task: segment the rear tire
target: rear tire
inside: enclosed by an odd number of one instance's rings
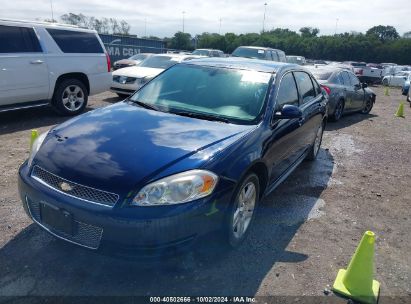
[[[88,101],[88,92],[86,87],[83,82],[77,79],[66,79],[58,83],[56,86],[52,101],[53,108],[55,109],[58,114],[66,116],[73,116],[78,114],[82,112],[86,106]]]
[[[407,100],[410,104],[410,108],[411,106],[411,100],[410,91],[409,89],[407,96]]]
[[[335,122],[339,120],[342,117],[345,105],[344,100],[340,99],[337,103],[334,112],[331,117],[331,120]]]
[[[224,228],[226,237],[227,244],[232,248],[240,246],[247,236],[254,221],[256,211],[258,206],[260,191],[259,179],[257,175],[253,173],[250,173],[240,182],[234,196],[233,202],[232,202],[226,217]]]
[[[324,129],[324,121],[319,127],[317,131],[315,139],[306,158],[306,160],[310,161],[314,161],[316,159],[321,146]]]

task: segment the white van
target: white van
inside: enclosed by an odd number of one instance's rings
[[[96,31],[81,28],[74,26],[51,23],[10,20],[0,19],[0,112],[23,108],[42,106],[49,104],[59,113],[63,115],[75,115],[83,111],[87,104],[88,96],[106,91],[110,88],[111,78],[111,68],[110,59]]]

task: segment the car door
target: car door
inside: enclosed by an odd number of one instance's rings
[[[300,128],[300,124],[299,119],[285,119],[273,118],[271,122],[271,132],[270,137],[267,142],[266,157],[268,164],[271,168],[270,179],[270,185],[276,182],[298,158],[298,154],[297,137],[299,136]],[[287,72],[280,80],[278,86],[278,90],[276,91],[274,104],[272,112],[272,116],[281,110],[284,105],[294,105],[299,106],[299,97],[297,87],[292,72]]]
[[[351,85],[353,90],[352,97],[352,110],[358,110],[363,108],[364,104],[364,90],[362,87],[361,83],[357,77],[353,74],[352,73],[348,73],[350,78]]]
[[[20,27],[16,26],[0,25],[0,63],[0,106],[25,102],[43,100],[48,98],[49,88],[48,70],[46,61],[38,39],[33,28],[29,27]]]
[[[300,130],[297,137],[298,155],[301,155],[309,149],[313,143],[319,127],[322,122],[322,115],[325,105],[325,98],[322,93],[322,91],[317,82],[307,73],[303,71],[296,71],[294,74],[300,96],[300,108],[303,115],[301,120],[300,118]]]
[[[344,70],[341,74],[344,84],[345,101],[344,108],[344,112],[349,112],[353,110],[353,105],[354,89],[352,85],[351,84],[350,75],[349,77],[349,72],[345,71]]]

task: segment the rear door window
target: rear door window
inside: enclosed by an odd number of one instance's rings
[[[294,72],[295,78],[302,98],[302,102],[303,104],[308,102],[315,98],[317,95],[310,77],[307,73],[303,72]]]
[[[61,50],[65,53],[105,53],[99,41],[94,33],[83,32],[67,30],[55,29],[47,29],[48,32],[55,41]]]
[[[37,53],[42,52],[41,46],[35,33],[33,28],[20,27],[10,26],[6,26],[0,25],[0,53]]]
[[[277,101],[276,110],[280,110],[281,109],[283,105],[293,105],[298,106],[299,104],[298,89],[297,91],[296,83],[294,77],[292,73],[287,73],[282,79],[278,90]]]

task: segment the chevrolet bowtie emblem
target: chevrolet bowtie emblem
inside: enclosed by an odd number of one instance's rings
[[[73,190],[73,187],[69,184],[65,182],[61,182],[59,185],[60,189],[65,192],[67,192]]]

